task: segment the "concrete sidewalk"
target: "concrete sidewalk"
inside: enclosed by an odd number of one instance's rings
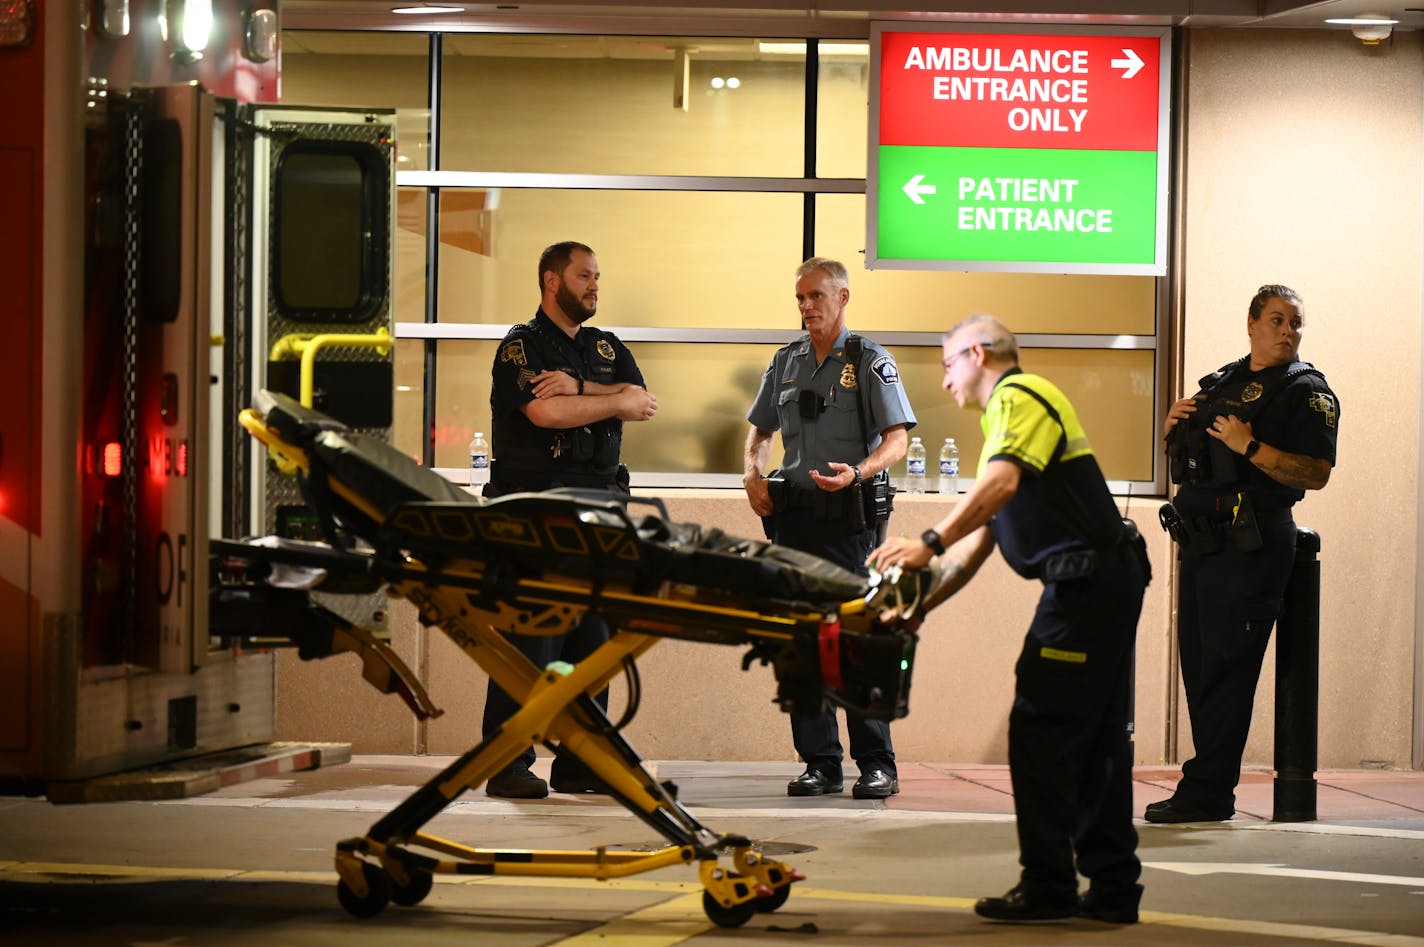
[[[783,907],[729,931],[708,921],[695,868],[679,864],[612,881],[472,872],[441,873],[428,900],[362,920],[337,905],[333,847],[361,834],[453,762],[451,757],[355,756],[348,764],[267,775],[190,798],[60,806],[38,799],[0,796],[0,926],[8,945],[103,947],[116,943],[167,943],[211,947],[265,943],[311,947],[413,947],[474,941],[508,947],[718,944],[764,947],[814,940],[818,947],[995,942],[1006,945],[1194,947],[1207,941],[1237,947],[1348,943],[1361,947],[1424,947],[1424,772],[1335,771],[1318,774],[1318,820],[1302,823],[1271,823],[1272,774],[1254,769],[1243,778],[1236,817],[1225,823],[1138,826],[1144,894],[1141,923],[1126,928],[1078,919],[1047,925],[995,925],[973,915],[975,898],[1002,894],[1018,880],[1016,829],[1007,766],[901,763],[901,794],[885,801],[852,799],[853,766],[846,771],[846,791],[829,797],[788,798],[785,783],[802,769],[791,762],[651,761],[647,768],[678,786],[680,802],[707,828],[756,840],[761,851],[806,874]],[[557,794],[525,802],[490,798],[479,788],[456,795],[429,824],[433,836],[484,849],[650,851],[665,844],[654,830],[605,796]],[[1171,793],[1177,768],[1140,768],[1136,773],[1136,810]],[[540,757],[534,771],[547,775],[549,757]]]
[[[1333,770],[1316,773],[1317,822],[1383,823],[1416,822],[1415,828],[1424,828],[1424,771]],[[901,795],[890,800],[889,807],[948,812],[1012,813],[1014,808],[1007,766],[916,763],[900,765]],[[1245,769],[1237,793],[1235,821],[1272,821],[1274,805],[1274,776],[1270,770]],[[1179,767],[1140,767],[1134,770],[1134,815],[1140,818],[1145,805],[1169,798],[1181,774]]]

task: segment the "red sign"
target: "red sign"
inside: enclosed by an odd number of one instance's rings
[[[1158,146],[1160,43],[1156,37],[1015,33],[886,32],[881,35],[879,145],[899,145],[1155,151]]]

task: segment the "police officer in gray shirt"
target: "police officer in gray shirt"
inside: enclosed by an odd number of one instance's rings
[[[770,541],[821,556],[857,574],[868,575],[864,562],[877,544],[877,529],[888,516],[888,469],[905,455],[908,431],[916,422],[892,356],[878,344],[851,334],[844,323],[849,294],[847,269],[840,262],[816,256],[803,262],[796,272],[796,296],[806,334],[775,353],[747,417],[751,425],[746,444],[744,484],[752,510],[762,517]],[[787,785],[789,796],[812,796],[842,791],[842,748],[834,709],[828,706],[817,714],[791,713],[793,742],[807,770]],[[886,798],[899,790],[889,723],[846,714],[851,754],[861,771],[852,793],[855,798]],[[785,455],[780,471],[767,474],[773,434],[780,430]],[[876,485],[880,486],[877,524]]]

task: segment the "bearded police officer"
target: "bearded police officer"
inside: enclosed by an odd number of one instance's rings
[[[1019,575],[1043,581],[1043,591],[1016,665],[1016,686],[1009,724],[1009,759],[1022,868],[1020,882],[1004,896],[979,899],[975,913],[1002,922],[1028,922],[1078,916],[1117,923],[1135,923],[1142,889],[1132,818],[1131,754],[1127,731],[1136,628],[1150,571],[1145,546],[1130,520],[1122,520],[1074,407],[1050,380],[1020,371],[1016,338],[997,319],[977,314],[950,330],[943,339],[943,382],[960,406],[982,406],[985,444],[973,487],[947,517],[915,539],[892,539],[876,549],[869,561],[878,568],[923,566],[940,554],[942,582],[928,595],[927,608],[955,593],[973,577],[997,544],[1007,562]],[[1091,882],[1080,900],[1075,865]]]
[[[1340,405],[1321,372],[1297,358],[1305,321],[1301,297],[1285,285],[1265,285],[1250,300],[1247,322],[1250,353],[1201,380],[1199,392],[1172,405],[1164,425],[1172,478],[1180,487],[1172,503],[1162,508],[1162,522],[1180,546],[1178,633],[1180,660],[1195,749],[1171,798],[1146,806],[1145,819],[1165,823],[1228,820],[1234,815],[1235,795],[1260,670],[1272,626],[1283,608],[1284,592],[1294,561],[1296,534],[1291,508],[1308,491],[1325,487],[1335,463]]]
[[[806,334],[776,352],[747,417],[751,425],[746,443],[744,484],[752,509],[763,518],[767,536],[776,543],[824,557],[842,567],[866,575],[865,561],[889,515],[889,468],[906,454],[907,430],[916,423],[892,356],[876,343],[848,332],[844,312],[850,296],[846,268],[838,261],[817,257],[806,260],[796,271],[796,297]],[[842,749],[834,708],[826,706],[818,713],[791,713],[793,743],[807,770],[787,785],[790,796],[813,796],[842,791]],[[851,755],[858,764],[859,776],[851,791],[855,798],[885,798],[900,791],[888,723],[846,713]],[[785,459],[779,473],[766,477],[773,433],[780,430]]]
[[[624,421],[649,421],[658,408],[630,351],[614,335],[583,324],[596,313],[600,272],[591,247],[571,241],[552,245],[543,252],[537,270],[543,300],[532,321],[511,327],[497,350],[492,371],[491,406],[494,456],[485,497],[563,487],[610,490],[626,495],[629,477],[619,458]],[[605,621],[591,611],[565,636],[508,636],[539,669],[556,660],[577,663],[609,638]],[[530,747],[512,765],[488,780],[487,794],[513,798],[538,798],[548,795],[548,784],[528,770],[536,755]],[[578,761],[556,756],[549,781],[559,792],[597,792],[601,786]],[[519,709],[518,704],[490,681],[482,729],[487,738]],[[607,708],[607,691],[597,699]]]

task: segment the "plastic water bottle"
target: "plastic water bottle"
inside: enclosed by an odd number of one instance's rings
[[[957,446],[953,437],[948,437],[945,441],[940,453],[939,470],[939,494],[956,495],[958,491],[959,469],[959,454]]]
[[[483,486],[489,482],[490,474],[490,448],[482,432],[475,432],[474,436],[469,445],[470,457],[470,476],[469,485],[474,486]]]
[[[926,450],[919,437],[913,437],[906,453],[907,463],[907,475],[906,479],[907,493],[924,493],[926,488]]]

